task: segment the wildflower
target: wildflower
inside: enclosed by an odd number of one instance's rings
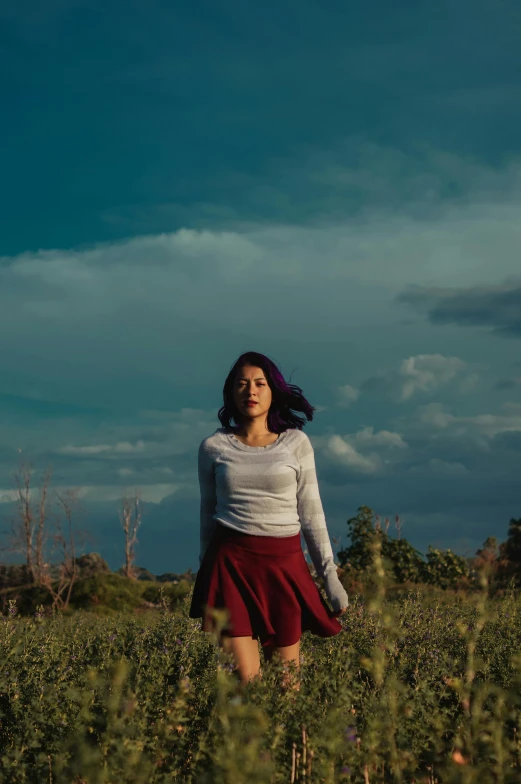
[[[354,727],[350,726],[345,729],[344,734],[345,739],[349,742],[352,743],[356,742],[356,730]]]
[[[115,640],[116,636],[116,634],[110,634],[108,638],[109,641],[112,642]]]
[[[452,757],[453,761],[460,765],[464,765],[468,763],[468,760],[465,759],[459,750],[455,750],[452,755]]]
[[[343,766],[340,773],[350,775],[351,773],[351,769],[347,766]]]

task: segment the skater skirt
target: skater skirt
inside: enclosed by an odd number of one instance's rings
[[[331,637],[342,631],[342,627],[323,598],[309,571],[300,542],[300,533],[290,537],[258,536],[242,533],[217,523],[217,528],[201,562],[194,586],[189,617],[203,619],[202,631],[214,632],[214,620],[208,615],[207,608],[228,609],[228,621],[222,633],[231,637],[249,636],[260,641],[261,645],[281,647],[292,645],[299,641],[303,632],[308,631],[322,637]]]

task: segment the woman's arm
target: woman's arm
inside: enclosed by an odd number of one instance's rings
[[[313,449],[311,442],[306,434],[302,433],[303,437],[294,449],[300,465],[300,470],[297,482],[297,507],[303,535],[316,572],[324,581],[326,593],[334,611],[338,611],[348,606],[348,596],[339,578],[320,496]]]

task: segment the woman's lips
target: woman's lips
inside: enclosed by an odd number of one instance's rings
[[[253,406],[258,404],[255,402],[247,402],[248,407],[249,406]]]

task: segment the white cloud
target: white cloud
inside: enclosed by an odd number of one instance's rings
[[[448,383],[466,367],[466,363],[457,357],[446,357],[439,354],[431,355],[418,355],[403,360],[398,372],[398,376],[401,382],[400,401],[407,401],[417,392],[431,392]]]
[[[402,449],[406,449],[409,447],[400,433],[383,430],[374,433],[374,427],[368,426],[359,431],[352,437],[355,442],[365,447],[388,447]]]
[[[381,470],[383,464],[381,459],[376,453],[369,456],[365,456],[359,453],[349,442],[337,435],[327,438],[327,443],[326,454],[335,459],[337,463],[356,473],[369,474],[373,474]]]
[[[79,456],[104,454],[108,456],[113,454],[118,455],[127,453],[132,454],[143,451],[145,447],[144,441],[140,440],[134,445],[129,442],[119,442],[113,445],[101,444],[80,446],[66,445],[55,450],[58,454],[73,455],[81,455]]]
[[[346,385],[339,387],[337,391],[338,399],[337,406],[341,408],[347,408],[351,406],[351,404],[357,401],[360,395],[360,391],[351,385],[347,384]]]
[[[381,472],[386,464],[400,460],[396,452],[408,451],[408,446],[399,433],[383,430],[374,433],[374,428],[370,426],[362,429],[355,433],[341,436],[337,434],[313,438],[313,444],[320,448],[325,457],[336,465],[344,466],[355,473],[366,474],[375,474]]]

